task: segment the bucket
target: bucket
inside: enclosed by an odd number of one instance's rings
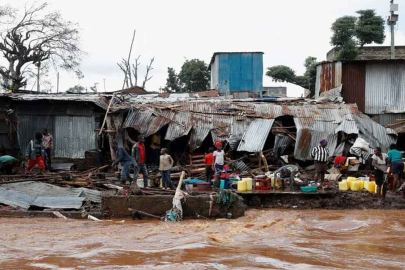
[[[246,181],[246,190],[248,191],[252,191],[253,183],[253,179],[251,178],[243,178],[242,181]]]
[[[239,192],[243,192],[247,190],[247,185],[246,181],[241,180],[243,181],[238,181],[237,190]]]
[[[375,182],[371,182],[373,181],[369,182],[367,187],[368,192],[373,193],[375,193],[376,186]]]
[[[185,187],[186,187],[186,191],[189,193],[193,192],[193,184],[186,184]]]
[[[144,182],[142,178],[141,179],[137,179],[137,183],[138,187],[143,188],[144,188]]]
[[[368,190],[368,185],[370,181],[364,181],[364,189]]]
[[[339,182],[339,190],[343,191],[347,191],[348,189],[348,185],[346,180],[342,180],[344,181]]]
[[[348,188],[351,189],[351,186],[352,182],[357,181],[357,178],[353,177],[348,177],[347,180]]]
[[[354,191],[359,191],[361,186],[360,181],[352,181],[351,184],[351,190]]]
[[[360,186],[360,190],[363,190],[364,188],[364,181],[359,180],[358,183],[359,181]]]

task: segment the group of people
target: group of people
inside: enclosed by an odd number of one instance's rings
[[[124,147],[118,146],[117,142],[113,142],[112,146],[116,153],[116,159],[113,163],[113,167],[116,167],[120,162],[122,166],[120,177],[120,181],[124,184],[128,179],[131,183],[133,179],[133,181],[136,183],[139,173],[143,174],[143,181],[144,187],[148,187],[148,173],[146,165],[146,160],[145,139],[143,135],[140,135],[137,142],[132,146],[131,157],[127,152]],[[159,169],[161,173],[162,178],[162,182],[163,188],[168,189],[172,188],[172,185],[170,175],[170,171],[174,164],[174,160],[172,158],[168,153],[168,151],[165,147],[160,150],[161,154],[159,158]],[[133,164],[134,166],[134,175],[132,180],[130,175],[130,169]]]
[[[206,154],[204,158],[204,162],[206,169],[206,181],[210,183],[212,179],[214,174],[216,176],[214,184],[215,187],[219,187],[220,179],[225,163],[225,153],[222,147],[222,143],[216,141],[215,146],[216,148],[215,152],[213,147],[210,147],[207,154]]]
[[[377,194],[380,199],[384,200],[388,186],[387,175],[388,172],[392,173],[393,178],[392,189],[394,191],[402,185],[402,174],[404,171],[404,167],[403,156],[401,152],[397,150],[397,144],[392,144],[387,154],[382,152],[381,147],[376,147],[372,156],[372,165],[374,168],[374,174],[377,187]],[[311,155],[314,161],[316,172],[314,181],[323,183],[325,179],[325,175],[328,169],[327,165],[329,160],[330,154],[327,148],[328,143],[326,139],[322,139],[319,144],[319,146],[314,147],[311,152]]]

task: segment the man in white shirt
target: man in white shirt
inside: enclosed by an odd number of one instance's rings
[[[213,168],[216,174],[216,179],[214,185],[215,187],[219,188],[220,184],[220,179],[222,171],[224,166],[225,154],[224,150],[222,150],[222,144],[218,142],[214,144],[215,145],[217,149],[213,154],[214,160],[213,164]]]
[[[387,170],[387,154],[383,153],[382,152],[380,147],[376,147],[374,151],[374,155],[372,157],[372,165],[374,166],[375,170],[375,181],[377,185],[377,194],[380,200],[384,201],[385,199],[386,192],[387,188],[387,183],[385,180],[385,173]]]

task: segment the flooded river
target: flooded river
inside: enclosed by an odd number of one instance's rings
[[[40,219],[0,219],[0,269],[264,269],[336,269],[340,268],[373,269],[405,269],[405,211],[336,211],[324,210],[297,211],[275,210],[249,210],[245,217],[235,220],[220,220],[214,221],[194,220],[177,223],[148,222],[127,220],[123,221],[118,220],[98,222],[83,220]]]

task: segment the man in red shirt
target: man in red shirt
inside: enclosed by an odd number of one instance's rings
[[[206,181],[210,183],[212,179],[213,173],[214,173],[212,168],[213,166],[214,157],[213,156],[214,148],[212,147],[210,147],[207,155],[205,155],[204,161],[206,168]]]
[[[144,187],[148,187],[148,175],[147,168],[145,163],[146,157],[145,145],[144,144],[145,139],[143,135],[139,135],[141,136],[138,136],[138,142],[133,145],[132,150],[132,156],[134,164],[134,175],[133,180],[136,184],[137,182],[138,174],[140,173],[143,175]]]

